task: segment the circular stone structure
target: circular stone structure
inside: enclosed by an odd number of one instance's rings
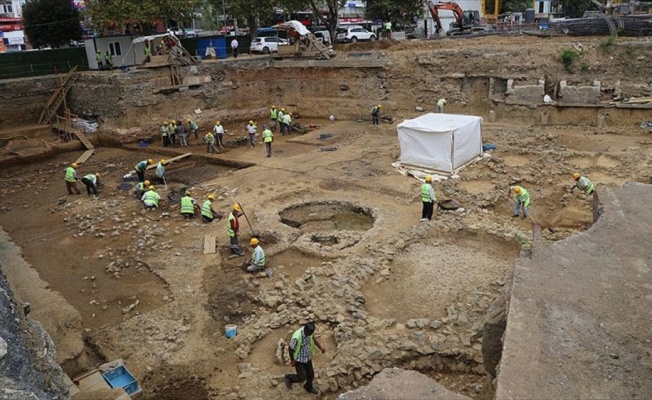
[[[370,209],[354,205],[350,203],[341,201],[317,201],[292,205],[279,212],[281,222],[287,225],[300,230],[305,233],[332,231],[365,231],[372,228],[375,220],[373,213]]]

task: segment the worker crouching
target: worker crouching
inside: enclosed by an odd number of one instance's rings
[[[253,249],[252,256],[253,257],[244,264],[248,264],[247,271],[253,273],[257,272],[261,272],[265,270],[266,260],[265,252],[259,243],[259,239],[255,238],[251,238],[250,245]]]
[[[155,209],[159,207],[160,197],[156,190],[154,186],[150,186],[146,192],[145,192],[141,198],[143,202],[146,209]]]
[[[594,185],[592,181],[588,178],[584,176],[582,176],[578,173],[574,173],[573,178],[575,182],[574,186],[571,188],[571,192],[576,188],[583,192],[587,195],[593,194],[594,190]]]
[[[191,192],[186,191],[180,202],[180,212],[184,219],[190,219],[194,218],[195,214],[195,210],[200,210],[200,209],[195,199],[191,197]]]
[[[151,184],[152,183],[148,180],[143,181],[145,182],[138,182],[134,187],[133,191],[137,198],[141,199],[144,194],[149,188]]]
[[[204,201],[201,208],[202,221],[205,223],[209,223],[213,221],[217,213],[212,207],[212,203],[215,199],[215,195],[211,194],[207,196],[207,200]]]

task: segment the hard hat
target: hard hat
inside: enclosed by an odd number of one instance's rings
[[[206,197],[210,200],[215,200],[215,195],[211,194],[210,194]]]
[[[218,121],[220,120],[216,121],[215,125],[216,123],[216,125],[220,125],[220,121]]]
[[[281,108],[281,111],[285,111],[285,108]]]
[[[425,178],[425,182],[432,182],[432,177],[430,176],[426,176]]]
[[[151,187],[150,185],[148,189],[153,191],[157,189],[154,188],[156,187],[152,185]]]
[[[272,105],[271,108],[276,108],[275,105]]]
[[[379,103],[378,108],[382,108],[382,104],[381,106]]]
[[[577,180],[582,176],[578,173],[573,173],[573,177],[576,181]]]
[[[191,192],[187,191],[186,190],[184,195],[187,196],[191,196]]]
[[[212,135],[212,132],[210,131],[206,133],[208,134],[206,135]]]
[[[191,122],[191,119],[189,118],[188,117],[187,122]]]
[[[238,205],[237,203],[233,205],[233,210],[240,212],[242,211],[242,210],[239,204]]]
[[[95,176],[99,178],[100,177],[100,173],[95,173]]]
[[[172,120],[172,123],[175,124],[176,124],[176,120]]]
[[[292,116],[292,113],[288,112],[287,115]]]
[[[252,238],[250,241],[250,245],[253,246],[255,246],[259,244],[259,240],[256,238]]]
[[[148,159],[147,162],[148,164],[152,164],[154,162],[153,159]]]
[[[143,185],[149,187],[151,183],[149,180],[146,180],[143,182],[145,184]]]
[[[514,193],[516,194],[520,194],[521,192],[521,187],[519,186],[515,186],[514,189]]]
[[[75,162],[71,164],[71,167],[76,168],[78,168],[78,164]]]
[[[166,121],[165,120],[163,124],[166,125],[169,123]]]
[[[160,162],[160,163],[165,164],[166,162],[166,160],[165,159],[161,159]]]
[[[252,121],[251,119],[249,122],[250,125],[253,125],[254,123],[253,119]]]

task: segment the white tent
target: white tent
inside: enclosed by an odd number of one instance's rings
[[[399,140],[401,151],[399,162],[402,166],[417,167],[428,170],[450,174],[482,155],[481,117],[464,115],[444,114],[429,113],[414,119],[406,120],[397,126]]]

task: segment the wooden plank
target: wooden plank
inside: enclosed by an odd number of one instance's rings
[[[652,102],[652,97],[648,97],[646,98],[631,98],[626,102],[624,103],[629,104],[643,103]]]
[[[166,165],[172,162],[182,159],[192,156],[193,153],[187,153],[168,159],[166,159]],[[149,166],[148,165],[147,170],[152,170],[156,168],[156,163],[157,165],[158,161],[154,161],[156,162]],[[135,169],[130,171],[131,175],[136,173]]]
[[[211,254],[216,253],[216,240],[215,236],[206,235],[204,238],[204,249],[203,254]]]
[[[90,156],[94,153],[94,149],[90,149],[90,150],[85,151],[76,161],[77,164],[81,164],[87,161]]]

